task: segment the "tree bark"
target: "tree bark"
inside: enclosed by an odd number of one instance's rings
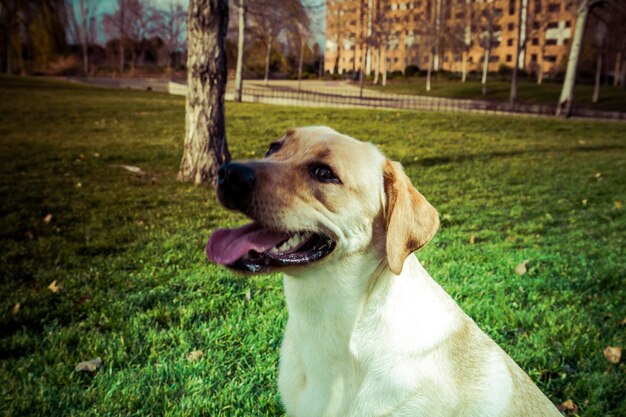
[[[219,167],[230,160],[230,155],[227,147],[224,118],[224,96],[227,78],[226,57],[226,39],[228,23],[228,0],[190,0],[187,15],[188,47],[187,69],[188,89],[186,104],[186,132],[184,149],[178,176],[179,180],[196,184],[214,184]]]
[[[239,0],[238,13],[238,39],[237,60],[235,84],[236,86],[235,97],[235,101],[241,102],[242,98],[242,87],[243,79],[242,75],[243,65],[243,57],[245,38],[245,13],[246,13],[244,0]]]
[[[602,67],[602,54],[598,52],[597,58],[596,69],[595,80],[594,91],[592,99],[593,104],[598,102],[600,91],[600,86]]]
[[[558,105],[557,104],[556,116],[570,117],[571,113],[574,96],[575,81],[579,59],[582,47],[586,22],[589,11],[589,0],[580,0],[576,21],[574,38],[571,46],[566,73]]]

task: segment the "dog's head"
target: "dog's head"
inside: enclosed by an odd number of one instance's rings
[[[374,145],[358,141],[326,127],[308,127],[288,131],[283,137],[271,144],[265,159],[229,163],[221,167],[218,174],[217,196],[226,208],[242,212],[253,220],[251,224],[235,229],[217,229],[208,241],[206,251],[209,259],[237,270],[252,272],[267,272],[275,269],[312,267],[321,262],[339,261],[351,254],[377,251],[393,272],[399,274],[407,256],[424,245],[432,238],[438,226],[438,213],[413,186],[399,163],[388,161]]]

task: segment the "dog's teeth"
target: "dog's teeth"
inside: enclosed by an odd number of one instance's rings
[[[287,241],[283,242],[280,246],[276,246],[270,249],[268,253],[277,253],[284,252],[299,246],[311,236],[311,233],[308,232],[304,233],[297,233],[290,237]]]

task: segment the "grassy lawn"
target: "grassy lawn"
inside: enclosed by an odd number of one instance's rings
[[[464,83],[457,79],[451,79],[441,76],[433,79],[430,92],[426,92],[426,77],[416,77],[405,79],[397,79],[389,81],[387,86],[370,86],[369,88],[388,93],[393,93],[439,97],[486,100],[508,102],[510,93],[510,81],[497,77],[488,80],[488,91],[486,96],[482,95],[480,80],[469,80]],[[587,84],[577,84],[575,91],[575,107],[626,112],[626,89],[602,85],[600,89],[600,97],[597,103],[592,103],[592,99],[594,86]],[[561,90],[561,84],[547,82],[541,85],[529,80],[521,80],[518,89],[518,102],[526,104],[557,105]]]
[[[184,99],[155,93],[103,89],[25,78],[0,78],[0,382],[0,414],[19,416],[153,415],[158,416],[273,416],[282,414],[276,383],[278,352],[287,315],[279,275],[243,278],[208,263],[203,252],[206,239],[214,227],[244,222],[243,218],[219,208],[210,189],[177,183],[175,175],[182,152]],[[417,186],[440,211],[443,225],[432,243],[417,254],[428,270],[464,308],[531,376],[556,404],[572,399],[583,416],[626,416],[626,383],[624,363],[610,364],[602,353],[607,346],[625,346],[626,272],[626,124],[516,117],[381,111],[294,108],[253,104],[227,104],[228,141],[234,158],[262,157],[269,143],[291,126],[326,124],[355,137],[375,142],[392,158],[401,161]],[[102,367],[93,374],[74,371],[77,362],[102,357]],[[139,176],[119,167],[122,163],[141,167],[145,174]],[[515,266],[527,259],[528,273],[515,275]],[[188,353],[202,349],[203,355],[193,362],[187,359]],[[47,288],[54,280],[60,288],[56,293]]]

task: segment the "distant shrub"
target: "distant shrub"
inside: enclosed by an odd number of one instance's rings
[[[415,65],[409,65],[405,67],[405,74],[404,72],[405,77],[413,77],[419,75],[420,71],[420,70],[419,66]]]

